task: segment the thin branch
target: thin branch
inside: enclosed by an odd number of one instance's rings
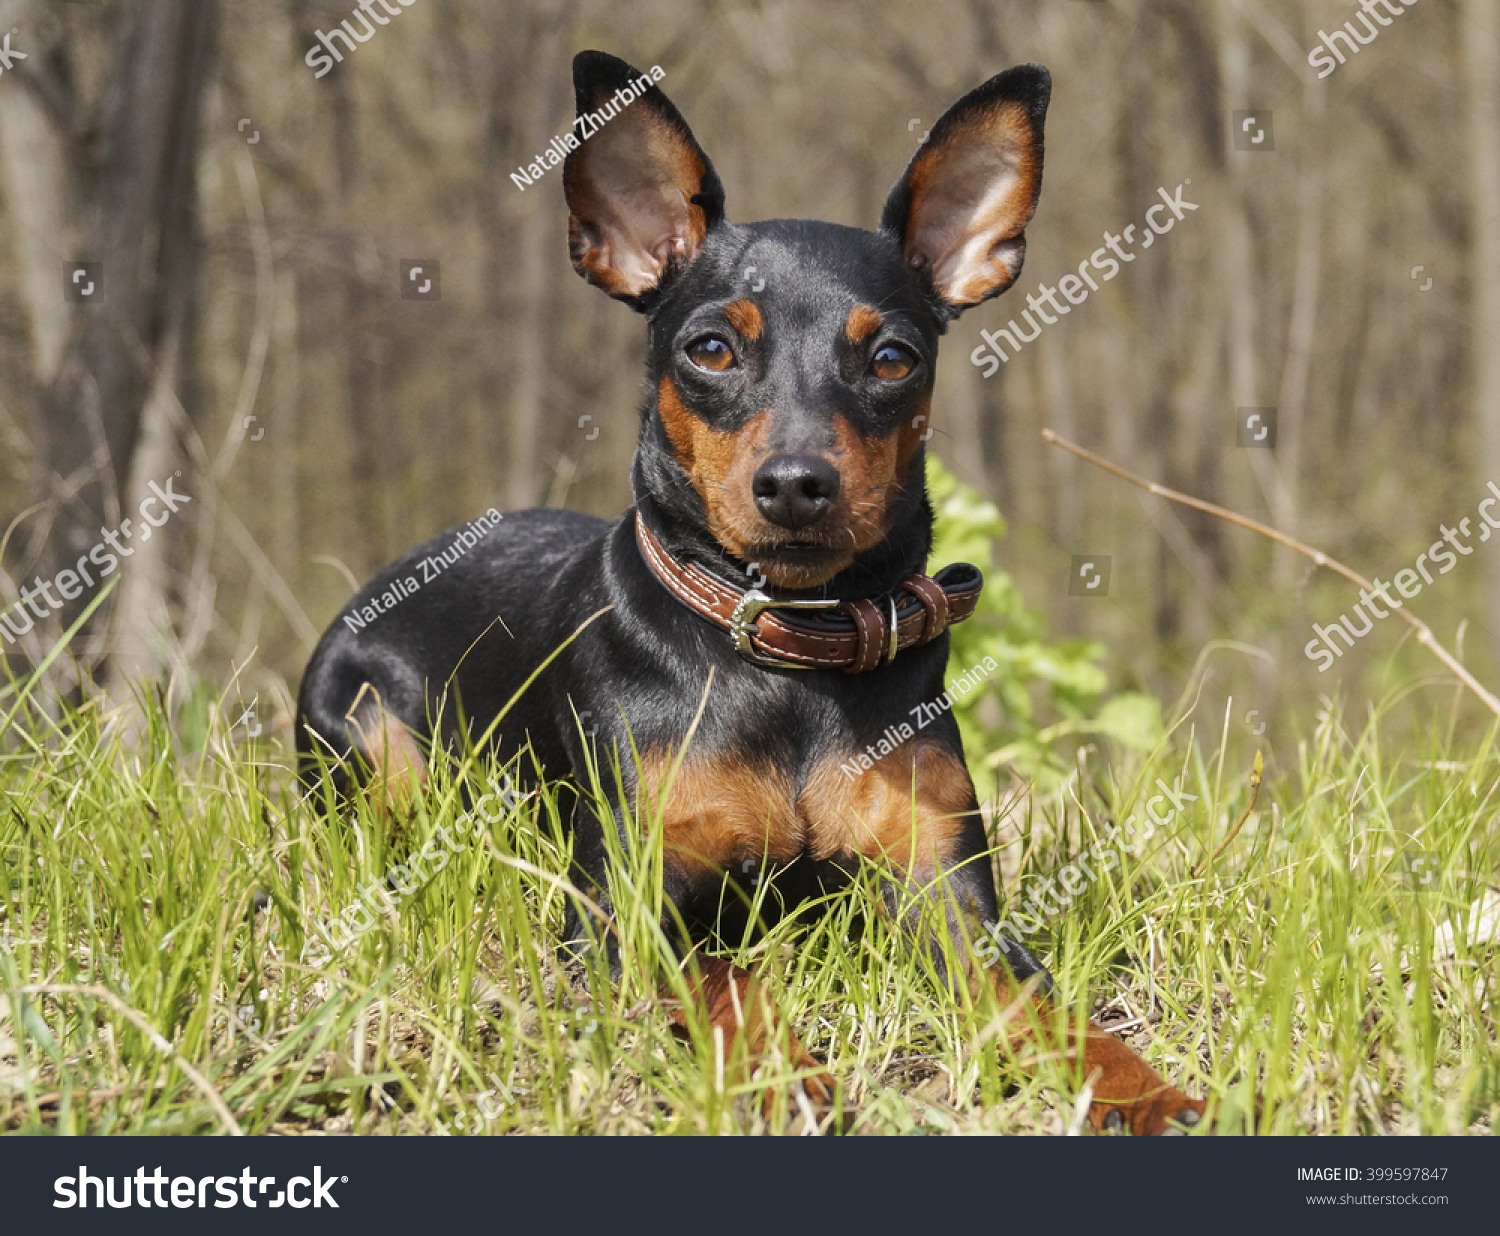
[[[274,307],[274,270],[273,251],[263,203],[251,157],[246,147],[238,148],[235,163],[255,266],[255,304],[254,323],[233,413],[214,467],[215,479],[220,480],[227,475],[246,437],[247,421],[256,406],[272,335]]]
[[[22,88],[27,89],[51,122],[60,138],[74,144],[66,153],[69,158],[77,158],[77,119],[78,111],[73,94],[66,81],[53,68],[50,48],[47,52],[33,51],[29,56],[36,61],[35,67],[29,66],[25,72],[15,74],[22,79]]]
[[[1242,814],[1217,847],[1200,862],[1192,871],[1192,878],[1197,879],[1204,875],[1213,861],[1225,850],[1238,834],[1254,809],[1263,777],[1264,769],[1262,753],[1257,749],[1250,778],[1250,797]]]
[[[1256,0],[1239,0],[1238,7],[1267,44],[1283,61],[1290,72],[1300,80],[1307,80],[1307,63],[1305,54],[1288,27],[1274,17]]]
[[[1045,440],[1156,496],[1199,510],[1256,532],[1308,558],[1317,565],[1328,568],[1367,592],[1380,596],[1396,615],[1414,629],[1417,641],[1426,647],[1496,716],[1500,718],[1500,700],[1481,685],[1463,665],[1439,643],[1427,624],[1413,615],[1399,603],[1393,602],[1385,590],[1330,556],[1270,526],[1225,508],[1144,479],[1059,436],[1049,429],[1042,429],[1042,435]]]

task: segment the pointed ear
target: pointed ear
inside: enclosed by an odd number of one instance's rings
[[[710,230],[723,218],[723,190],[717,174],[676,108],[654,84],[652,75],[640,73],[621,60],[598,51],[585,51],[574,57],[573,72],[578,118],[572,136],[579,143],[566,158],[562,182],[570,211],[569,244],[573,267],[590,283],[641,311],[675,274],[694,260]]]
[[[1027,64],[1000,73],[956,103],[939,120],[890,193],[881,217],[881,229],[895,237],[910,268],[930,279],[931,292],[945,321],[1006,289],[1020,273],[1025,251],[1024,229],[1033,215],[1042,179],[1044,120],[1051,93],[1051,76],[1041,64]]]

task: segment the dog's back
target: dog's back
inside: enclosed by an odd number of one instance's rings
[[[571,632],[575,611],[555,585],[567,575],[585,587],[600,576],[600,562],[611,521],[572,511],[539,508],[502,514],[492,512],[440,534],[397,559],[357,592],[324,634],[306,670],[299,693],[297,734],[303,779],[312,784],[322,764],[329,767],[341,792],[378,765],[391,743],[409,758],[431,733],[451,743],[462,715],[471,734],[478,737],[534,670]],[[507,754],[515,753],[532,730],[539,756],[565,773],[564,756],[554,739],[555,725],[536,725],[547,714],[523,697],[511,723],[495,736]],[[390,729],[393,720],[405,730],[404,736]]]

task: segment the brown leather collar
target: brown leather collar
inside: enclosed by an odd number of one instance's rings
[[[895,591],[879,598],[845,601],[818,599],[775,600],[759,589],[745,591],[729,585],[697,565],[678,561],[661,545],[637,511],[636,534],[642,556],[654,574],[679,601],[704,618],[729,632],[736,648],[747,659],[762,666],[792,669],[839,669],[852,674],[867,672],[894,659],[898,652],[933,641],[950,626],[973,615],[982,586],[982,575],[976,567],[962,563],[943,568],[934,579],[918,573],[904,580]]]

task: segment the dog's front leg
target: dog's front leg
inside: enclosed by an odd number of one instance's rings
[[[693,955],[686,964],[686,976],[692,999],[708,1020],[723,1067],[728,1071],[736,1061],[735,1077],[726,1072],[726,1081],[745,1081],[770,1054],[769,1047],[775,1035],[782,1032],[790,1064],[799,1070],[817,1070],[799,1081],[804,1092],[820,1115],[833,1107],[836,1080],[824,1071],[821,1062],[809,1053],[790,1029],[785,1029],[781,1015],[756,975],[721,958]],[[688,1031],[690,1012],[680,1007],[673,1013],[674,1026],[685,1035]],[[769,1118],[774,1105],[775,1091],[768,1091],[763,1101],[763,1113]]]
[[[768,840],[787,830],[790,793],[780,802],[764,788],[778,784],[774,771],[743,769],[733,762],[688,762],[679,768],[670,754],[647,752],[636,771],[637,784],[629,809],[591,817],[574,858],[593,889],[606,888],[611,860],[602,830],[613,829],[625,845],[641,845],[654,829],[661,832],[663,893],[673,908],[661,925],[667,938],[682,940],[688,1002],[673,1009],[674,1028],[685,1037],[697,1015],[705,1019],[727,1080],[737,1084],[748,1080],[779,1043],[784,1062],[806,1075],[797,1084],[820,1116],[834,1106],[835,1081],[790,1029],[758,976],[721,958],[706,955],[681,936],[684,921],[703,923],[722,899],[726,872],[743,870],[745,854],[761,854]],[[614,975],[619,976],[619,956],[614,932],[603,932]],[[681,988],[663,980],[662,997],[674,1000]],[[769,1118],[777,1095],[774,1088],[765,1095],[763,1110]],[[609,894],[601,891],[597,899],[604,908],[613,905]],[[580,918],[574,934],[585,935]]]
[[[1081,1037],[1072,1023],[1061,1037],[1051,1029],[1056,1014],[1043,995],[1027,994],[1002,963],[989,970],[975,969],[976,981],[990,981],[1003,1008],[1013,1010],[1007,1024],[1011,1050],[1063,1051],[1070,1062],[1081,1063],[1081,1073],[1093,1087],[1088,1119],[1092,1129],[1105,1131],[1127,1129],[1135,1135],[1162,1135],[1199,1124],[1205,1110],[1205,1101],[1191,1098],[1161,1078],[1139,1055],[1093,1022],[1088,1023]],[[1031,1007],[1013,1008],[1018,1000]]]
[[[1004,1009],[1020,998],[1036,1005],[1014,1010],[1006,1025],[1013,1049],[1062,1051],[1094,1086],[1089,1118],[1094,1129],[1127,1128],[1138,1134],[1160,1134],[1198,1123],[1205,1105],[1171,1086],[1130,1049],[1091,1023],[1081,1036],[1070,1027],[1064,1037],[1051,1034],[1054,1015],[1045,1002],[1051,979],[1025,949],[1007,940],[1002,962],[984,929],[998,920],[982,819],[955,733],[907,748],[851,781],[831,766],[814,777],[803,797],[824,848],[859,853],[888,869],[887,906],[899,914],[914,944],[930,949],[938,972],[951,987],[959,980],[945,959],[954,957],[976,995],[981,983],[991,983]],[[1023,996],[1025,979],[1041,974],[1042,988]],[[987,950],[994,964],[986,967],[981,957]],[[944,932],[951,947],[943,949]]]

